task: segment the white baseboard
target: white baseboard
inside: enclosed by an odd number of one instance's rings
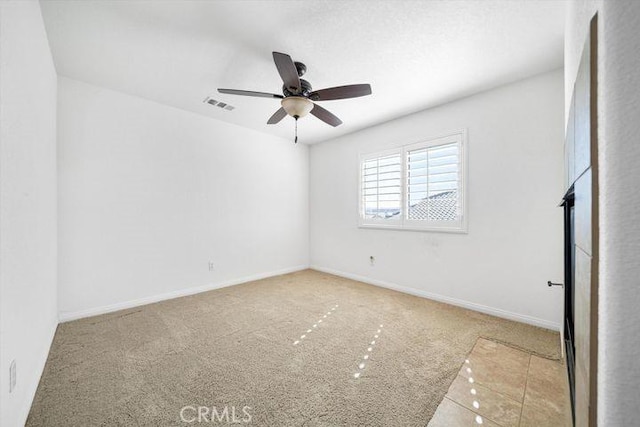
[[[57,321],[51,328],[48,334],[48,336],[39,355],[40,359],[36,368],[38,373],[37,380],[33,384],[29,384],[29,390],[27,394],[28,398],[28,404],[21,409],[20,418],[18,419],[22,420],[22,425],[26,425],[27,419],[34,399],[42,376],[55,335],[58,325]]]
[[[381,287],[420,297],[446,303],[498,317],[532,325],[556,331],[560,331],[560,324],[530,316],[520,314],[467,301],[432,293],[425,291],[367,277],[314,265],[310,265],[311,269]]]
[[[308,269],[309,265],[300,265],[279,270],[257,274],[227,281],[182,289],[162,294],[142,298],[84,310],[69,312],[60,312],[59,317],[60,323],[112,312],[144,305],[180,297],[191,295],[257,280]]]
[[[112,312],[185,296],[236,285],[243,283],[298,271],[309,268],[342,277],[428,299],[446,303],[491,315],[556,331],[560,331],[560,324],[542,319],[454,298],[371,278],[315,265],[302,265],[298,266],[244,277],[228,281],[183,289],[171,292],[90,309],[72,312],[60,312],[60,323],[78,319]]]

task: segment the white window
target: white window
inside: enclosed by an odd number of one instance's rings
[[[373,227],[460,232],[466,232],[465,193],[466,163],[464,131],[387,151],[367,154],[360,157],[360,196],[359,223],[361,227]]]

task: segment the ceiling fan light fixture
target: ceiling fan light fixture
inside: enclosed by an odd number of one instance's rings
[[[287,112],[287,114],[297,119],[306,116],[314,107],[313,102],[308,99],[304,97],[294,96],[290,96],[285,98],[281,101],[282,108]]]

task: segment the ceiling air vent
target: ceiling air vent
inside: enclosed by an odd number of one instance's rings
[[[204,101],[204,102],[213,106],[215,106],[225,110],[230,111],[234,109],[235,107],[231,105],[214,99],[209,97],[207,97]]]

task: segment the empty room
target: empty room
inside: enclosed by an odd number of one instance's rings
[[[636,388],[640,378],[640,191],[640,0],[298,0],[0,0],[0,426],[187,426],[191,425],[499,427],[634,426],[640,417]]]

